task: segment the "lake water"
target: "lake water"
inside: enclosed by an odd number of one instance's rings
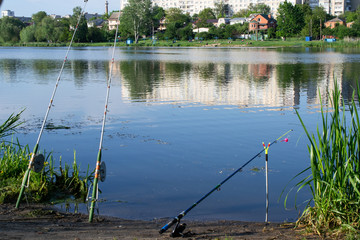
[[[272,142],[290,129],[295,130],[285,136],[290,141],[273,144],[269,150],[269,171],[270,199],[269,220],[279,222],[296,219],[300,211],[293,208],[295,193],[291,194],[289,209],[285,210],[283,204],[284,197],[277,201],[290,179],[309,165],[306,137],[294,110],[299,111],[309,129],[314,131],[320,121],[319,110],[320,96],[326,102],[327,90],[331,90],[336,79],[346,101],[351,98],[352,90],[360,75],[360,53],[353,50],[346,51],[330,49],[267,49],[245,48],[238,49],[208,48],[117,48],[116,52],[102,160],[107,163],[107,180],[99,186],[101,190],[99,208],[101,214],[133,219],[149,219],[175,216],[186,209],[247,161],[263,149],[262,142]],[[47,123],[71,127],[69,129],[45,130],[40,142],[40,149],[53,152],[57,162],[62,155],[62,161],[71,165],[75,149],[77,160],[83,170],[95,168],[106,92],[106,81],[109,76],[112,48],[75,48],[71,50],[61,79]],[[2,123],[11,113],[26,109],[22,117],[26,122],[16,135],[22,144],[29,144],[31,149],[35,144],[45,112],[65,55],[66,48],[4,48],[0,49],[0,119]],[[252,221],[265,221],[265,155],[254,160],[244,169],[190,212],[185,219],[228,219]],[[301,191],[298,197],[298,204],[310,197],[307,191]],[[80,210],[86,212],[85,207],[81,205]]]

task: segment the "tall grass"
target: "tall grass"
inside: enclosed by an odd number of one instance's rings
[[[70,198],[85,202],[89,186],[93,180],[88,168],[85,177],[81,172],[76,160],[76,155],[74,151],[73,165],[65,164],[63,168],[60,157],[59,167],[55,167],[53,156],[44,152],[45,162],[43,169],[38,173],[32,171],[30,177],[25,193],[27,202],[56,202]],[[2,137],[12,135],[20,123],[20,116],[21,113],[11,115],[0,127],[0,203],[10,203],[15,202],[19,194],[24,174],[28,166],[31,153],[29,146],[21,146],[18,140],[9,142],[2,140]]]
[[[347,106],[341,98],[341,93],[336,82],[333,90],[329,98],[331,107],[325,110],[321,103],[321,127],[318,126],[315,134],[309,132],[298,112],[296,112],[309,141],[308,149],[310,156],[310,166],[307,170],[311,170],[311,174],[297,184],[299,189],[306,187],[310,188],[312,194],[312,198],[298,222],[303,223],[310,227],[314,231],[321,234],[329,230],[348,230],[357,232],[360,228],[360,128],[360,123],[358,111],[358,104],[355,99],[355,93],[359,98],[360,94],[359,86],[353,94],[352,100]]]
[[[0,139],[11,135],[13,134],[18,126],[22,124],[22,122],[20,122],[20,116],[24,110],[23,110],[16,114],[14,114],[14,113],[9,116],[7,120],[2,124],[0,126]]]

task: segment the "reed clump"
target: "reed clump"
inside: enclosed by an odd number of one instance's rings
[[[25,192],[25,197],[26,201],[35,203],[52,202],[57,202],[68,199],[74,199],[81,202],[85,202],[89,187],[92,181],[92,177],[88,169],[85,176],[82,175],[76,160],[76,155],[74,151],[74,159],[72,165],[66,164],[62,167],[61,158],[59,168],[55,167],[53,155],[44,152],[45,162],[41,171],[37,173],[32,170]],[[18,140],[14,141],[6,141],[1,137],[11,135],[19,124],[20,114],[12,115],[0,127],[0,203],[15,203],[19,194],[23,176],[28,166],[31,153],[29,146],[21,146]]]
[[[334,89],[330,95],[329,99],[330,107],[325,110],[321,102],[321,127],[318,126],[315,134],[309,132],[298,112],[297,114],[309,141],[308,149],[310,156],[310,167],[302,172],[311,171],[310,175],[301,180],[297,185],[299,190],[305,187],[309,187],[312,193],[312,197],[299,220],[297,224],[304,224],[312,231],[321,235],[330,233],[333,234],[341,234],[346,233],[359,238],[360,222],[360,124],[357,99],[359,99],[360,94],[359,85],[354,91],[351,102],[345,104],[341,97],[341,93],[336,82],[334,82]]]

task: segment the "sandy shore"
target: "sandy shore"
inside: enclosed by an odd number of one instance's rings
[[[59,211],[51,206],[37,205],[22,205],[18,210],[14,208],[14,205],[0,205],[0,239],[44,239],[48,240],[57,239],[75,240],[90,239],[165,239],[173,239],[169,237],[172,229],[161,235],[159,233],[160,228],[171,219],[162,219],[150,221],[129,220],[117,218],[97,216],[93,223],[88,223],[88,215],[67,213]],[[294,229],[292,224],[268,223],[270,224],[234,221],[188,221],[184,220],[188,227],[184,230],[185,236],[178,238],[195,239],[237,239],[258,240],[266,239],[270,240],[281,239],[321,239],[313,235],[305,234],[304,230]]]

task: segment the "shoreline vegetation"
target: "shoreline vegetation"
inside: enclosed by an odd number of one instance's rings
[[[261,47],[265,48],[278,47],[304,47],[327,48],[360,48],[360,40],[338,40],[334,42],[327,42],[318,40],[310,41],[305,41],[304,39],[296,38],[290,38],[284,41],[279,39],[273,40],[260,41],[241,39],[232,39],[224,40],[226,39],[198,40],[187,41],[177,40],[150,40],[152,39],[140,40],[136,45],[135,43],[127,44],[126,41],[121,41],[117,42],[117,47],[223,47],[228,48],[239,47],[237,48],[246,47]],[[69,45],[69,43],[33,42],[29,43],[12,43],[0,43],[0,46],[5,47],[64,47]],[[86,43],[74,42],[72,46],[75,47],[109,47],[113,46],[113,42],[92,43]]]
[[[296,113],[299,119],[309,141],[308,148],[310,159],[310,166],[298,174],[293,179],[302,178],[296,185],[297,193],[304,188],[309,188],[312,196],[296,224],[305,226],[309,231],[325,237],[329,235],[336,239],[341,234],[346,234],[346,239],[359,239],[360,235],[360,150],[360,133],[359,102],[360,92],[359,83],[357,80],[357,89],[353,90],[352,99],[349,103],[345,103],[341,95],[341,91],[336,80],[334,82],[334,90],[328,93],[329,106],[325,106],[320,98],[320,113],[321,121],[318,126],[316,133],[310,133],[297,110]],[[284,203],[286,204],[287,196]]]
[[[44,160],[38,167],[34,160],[30,177],[26,187],[25,194],[21,201],[31,203],[51,203],[62,202],[70,200],[76,202],[85,202],[89,187],[92,181],[92,177],[88,167],[85,177],[76,161],[76,155],[75,151],[72,166],[67,163],[63,164],[60,156],[59,167],[55,167],[54,159],[51,153],[47,153],[43,151]],[[25,146],[21,145],[18,139],[9,141],[4,138],[11,136],[16,132],[16,128],[22,124],[20,119],[23,110],[16,114],[11,114],[7,120],[0,126],[0,204],[15,202],[19,194],[24,174],[28,167],[30,158],[32,154],[28,145]]]

